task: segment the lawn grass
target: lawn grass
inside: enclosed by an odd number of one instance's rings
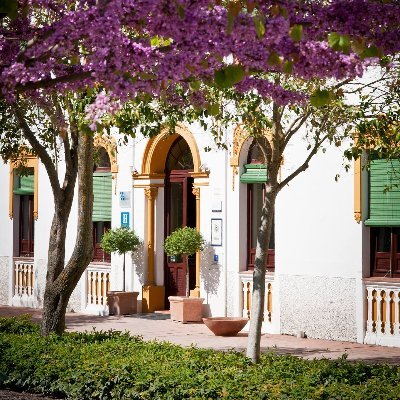
[[[362,363],[350,363],[344,357],[336,361],[324,360],[305,360],[291,356],[280,356],[272,353],[263,355],[260,364],[254,365],[240,352],[222,352],[192,348],[184,348],[168,343],[146,342],[139,337],[119,332],[68,333],[60,336],[41,337],[37,326],[25,318],[0,318],[0,387],[43,393],[70,399],[299,399],[400,399],[400,368],[386,365],[369,365]]]

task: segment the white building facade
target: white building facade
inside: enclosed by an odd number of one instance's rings
[[[107,314],[106,292],[122,288],[122,258],[115,254],[107,255],[98,246],[102,233],[110,227],[130,226],[143,241],[141,248],[126,261],[126,290],[139,292],[139,311],[146,312],[169,309],[168,296],[186,294],[185,261],[177,257],[166,257],[163,248],[163,239],[177,227],[190,226],[198,229],[207,241],[205,250],[189,259],[189,288],[192,296],[204,298],[204,316],[250,316],[255,229],[265,177],[251,138],[238,128],[227,136],[228,150],[218,149],[210,135],[197,125],[178,127],[175,136],[162,133],[151,139],[137,137],[124,144],[116,138],[96,137],[95,144],[101,154],[94,173],[95,200],[93,221],[94,257],[70,299],[69,310],[103,315]],[[301,174],[277,196],[274,229],[267,260],[266,301],[263,328],[265,332],[297,335],[301,331],[309,337],[400,346],[399,319],[399,302],[400,282],[397,278],[397,235],[396,221],[374,222],[373,217],[369,173],[361,169],[361,160],[336,182],[334,177],[341,170],[342,154],[336,147],[312,159],[309,170]],[[11,165],[0,164],[0,184],[3,189],[0,205],[0,303],[18,306],[41,307],[43,302],[49,234],[52,217],[52,193],[45,169],[36,158],[27,160],[32,174],[27,177],[18,177]],[[303,162],[307,143],[299,141],[287,148],[281,171],[282,179]],[[67,234],[66,258],[73,250],[77,215],[77,196],[75,196]]]

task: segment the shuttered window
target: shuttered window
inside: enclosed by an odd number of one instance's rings
[[[34,175],[32,170],[32,173],[26,176],[15,176],[14,181],[15,186],[14,187],[13,193],[17,195],[33,195],[34,193]]]
[[[94,196],[93,207],[93,216],[92,218],[93,222],[104,221],[111,221],[112,212],[112,176],[111,172],[94,172],[93,175],[93,192]]]
[[[372,160],[370,167],[369,204],[369,219],[365,221],[365,225],[370,226],[387,227],[400,226],[400,160]]]
[[[245,171],[244,172],[241,176],[240,178],[240,182],[248,184],[257,183],[265,183],[267,180],[267,170],[265,165],[261,164],[255,164],[251,163],[253,164],[245,164],[244,167]]]

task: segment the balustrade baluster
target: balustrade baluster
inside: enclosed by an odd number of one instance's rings
[[[389,335],[391,334],[391,328],[390,309],[390,299],[391,301],[390,295],[390,291],[388,290],[386,290],[385,295],[385,323],[383,328],[384,330],[384,334]]]
[[[382,320],[381,316],[382,302],[383,298],[381,289],[376,291],[377,311],[376,330],[377,335],[381,335],[382,333]]]
[[[97,270],[95,273],[95,304],[98,305],[99,303],[99,273]]]
[[[399,331],[399,316],[400,310],[399,305],[400,307],[399,300],[400,300],[399,297],[400,294],[398,290],[395,290],[394,293],[393,302],[394,300],[394,320],[393,331],[393,335],[398,336],[400,332]]]
[[[246,318],[248,318],[248,306],[247,302],[248,298],[247,293],[247,282],[245,281],[243,282],[242,283],[242,289],[243,301],[243,305],[242,316]]]
[[[371,287],[367,287],[367,331],[368,333],[372,333],[373,331],[373,315],[372,311],[373,307],[373,288]]]
[[[101,303],[99,304],[104,305],[105,291],[105,273],[101,273]]]

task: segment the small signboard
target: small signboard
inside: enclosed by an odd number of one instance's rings
[[[120,191],[119,193],[119,197],[120,207],[123,208],[130,208],[131,206],[131,192],[129,191]]]
[[[130,213],[128,212],[121,212],[121,227],[131,228],[130,227]]]

